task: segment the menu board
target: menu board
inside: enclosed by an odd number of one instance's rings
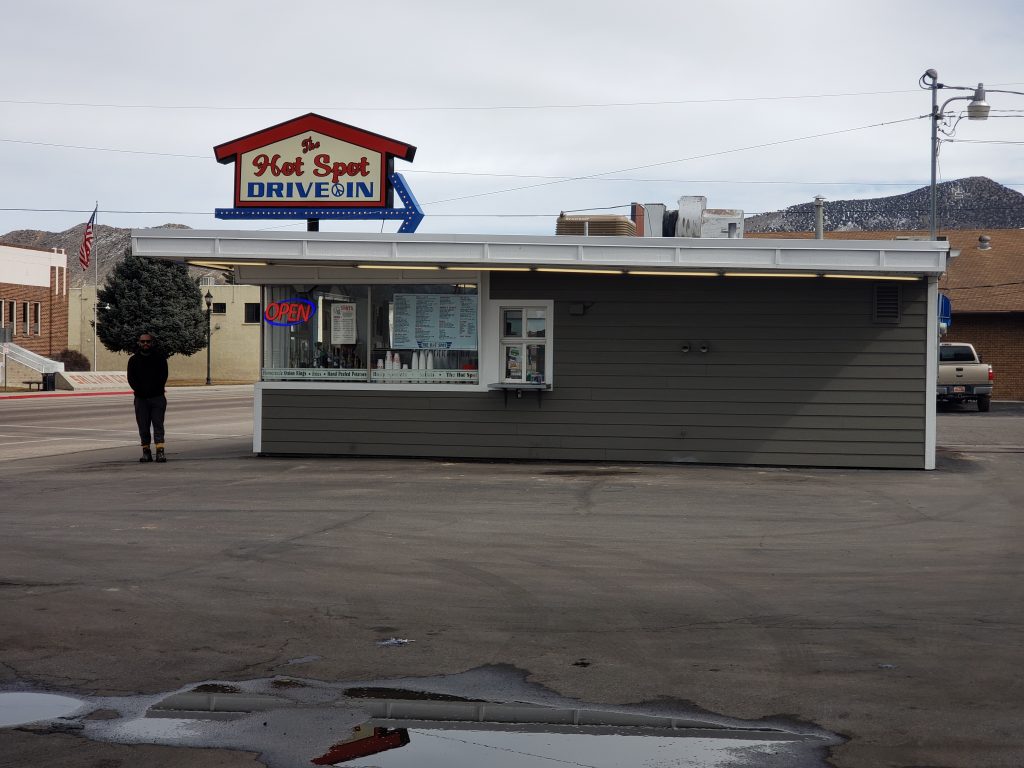
[[[356,318],[356,303],[333,303],[330,310],[331,334],[331,345],[348,345],[357,343]]]
[[[394,294],[393,346],[397,349],[432,349],[477,350],[477,295],[403,294]]]

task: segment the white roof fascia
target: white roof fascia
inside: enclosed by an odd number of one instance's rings
[[[50,271],[53,267],[66,268],[67,256],[62,252],[45,251],[0,245],[0,283],[48,288],[51,284]]]
[[[425,265],[493,268],[505,266],[677,270],[875,273],[914,275],[941,275],[945,270],[950,245],[945,241],[734,238],[727,239],[411,234],[370,234],[319,232],[280,232],[152,229],[132,231],[132,249],[138,255],[177,262],[200,261],[231,265],[259,262],[272,266],[350,266],[362,264],[406,266]]]

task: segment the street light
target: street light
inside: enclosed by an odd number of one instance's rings
[[[930,239],[934,241],[937,235],[937,190],[936,186],[937,164],[939,149],[939,123],[945,121],[945,108],[953,101],[968,100],[967,113],[968,120],[988,120],[990,107],[985,98],[988,92],[1024,95],[1024,92],[994,89],[987,91],[982,82],[975,87],[947,85],[938,81],[937,70],[928,68],[919,80],[919,87],[932,91],[931,130],[930,206],[929,221]],[[939,107],[938,102],[938,89],[945,89],[963,91],[973,91],[973,96],[955,96],[948,99]],[[959,121],[959,117],[944,133],[951,136]]]
[[[206,314],[207,326],[206,332],[207,348],[206,385],[211,385],[211,351],[210,347],[211,341],[211,320],[213,297],[209,289],[205,295]]]
[[[97,338],[98,310],[108,310],[112,308],[110,304],[106,302],[99,302],[98,297],[93,306],[93,318],[90,322],[93,332],[93,352],[92,367],[94,371],[98,370],[98,347]]]

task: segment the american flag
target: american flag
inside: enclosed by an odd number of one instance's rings
[[[89,267],[94,238],[94,230],[95,220],[98,210],[98,204],[86,225],[83,237],[83,241],[78,254],[81,267],[85,270]]]

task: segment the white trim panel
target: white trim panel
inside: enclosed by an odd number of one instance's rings
[[[253,411],[253,453],[258,454],[262,451],[262,390],[265,385],[261,382],[256,382],[254,386]]]
[[[924,469],[933,471],[936,467],[937,420],[937,402],[936,393],[938,366],[938,341],[939,337],[938,320],[938,278],[930,277],[928,283],[927,298],[926,363],[924,463]]]
[[[945,271],[949,248],[947,242],[879,240],[875,241],[748,239],[633,238],[424,235],[215,231],[155,229],[132,231],[132,250],[141,256],[177,261],[193,259],[272,261],[275,269],[286,267],[370,263],[500,266],[591,266],[631,268],[653,267],[711,269],[799,269],[809,271],[887,272],[938,275]]]

